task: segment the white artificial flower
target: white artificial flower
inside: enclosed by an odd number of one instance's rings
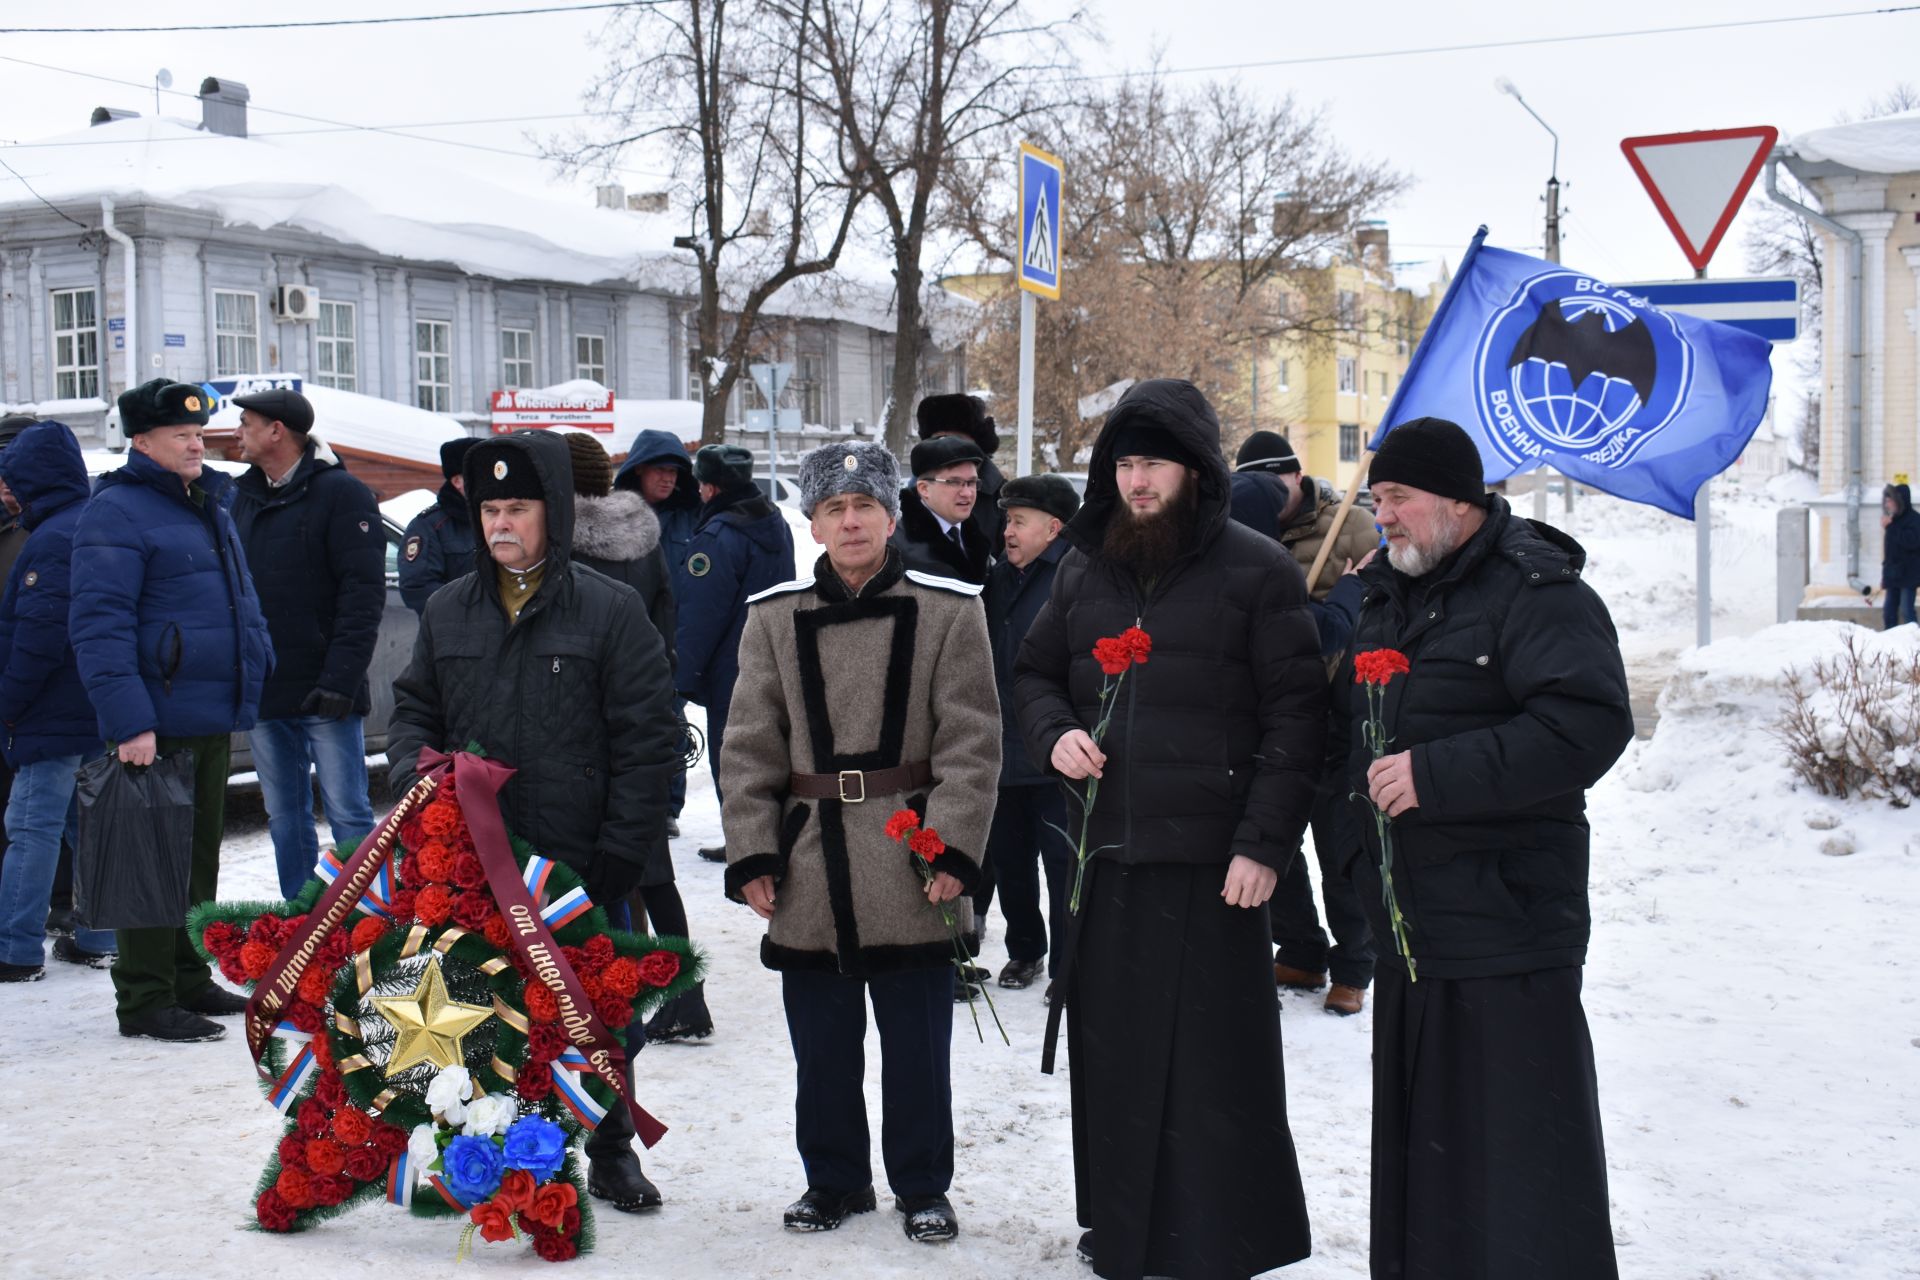
[[[472,1091],[472,1081],[469,1071],[463,1066],[451,1066],[442,1069],[436,1074],[426,1093],[426,1101],[430,1111],[444,1118],[449,1125],[458,1125],[464,1120],[467,1108],[467,1101]]]
[[[504,1134],[517,1118],[518,1108],[513,1100],[497,1094],[484,1094],[467,1105],[463,1133],[472,1136],[489,1137]]]
[[[437,1128],[433,1123],[427,1122],[416,1125],[410,1135],[408,1145],[409,1164],[420,1181],[426,1179],[428,1166],[438,1158],[439,1150],[436,1138]]]

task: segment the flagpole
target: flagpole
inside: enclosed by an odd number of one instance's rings
[[[1306,577],[1307,589],[1311,593],[1338,539],[1345,520],[1354,505],[1359,491],[1368,473],[1375,450],[1368,448],[1362,453],[1353,476]]]

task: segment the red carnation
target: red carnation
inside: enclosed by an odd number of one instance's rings
[[[315,1138],[307,1144],[307,1165],[314,1173],[326,1176],[337,1175],[345,1169],[346,1148],[330,1138]]]
[[[452,913],[454,921],[463,928],[473,931],[480,931],[494,910],[490,897],[483,891],[469,891],[460,894],[455,898]]]
[[[593,1001],[595,1012],[607,1027],[617,1029],[625,1027],[633,1019],[633,1010],[630,1004],[610,996],[601,996]]]
[[[542,1233],[534,1235],[533,1240],[534,1248],[538,1256],[547,1261],[556,1262],[570,1260],[578,1254],[578,1246],[574,1238],[554,1233]]]
[[[557,1000],[550,990],[543,986],[528,984],[525,989],[523,998],[528,1016],[536,1022],[551,1023],[557,1021],[558,1014]]]
[[[486,883],[486,875],[483,865],[476,853],[462,852],[454,858],[451,872],[454,883],[462,887],[470,889],[478,888]]]
[[[597,934],[586,942],[582,948],[590,965],[597,968],[602,967],[612,962],[617,954],[612,939],[604,934]]]
[[[904,839],[918,827],[920,816],[910,809],[901,809],[894,812],[887,820],[884,830],[888,838],[897,841]]]
[[[317,951],[315,962],[319,967],[330,972],[338,969],[345,964],[350,954],[350,939],[347,934],[336,931],[327,938]]]
[[[352,1193],[354,1186],[351,1180],[343,1176],[334,1175],[314,1178],[311,1184],[315,1203],[321,1206],[333,1206],[341,1203]]]
[[[304,1169],[305,1155],[305,1138],[296,1132],[285,1135],[278,1144],[277,1155],[283,1167]]]
[[[453,903],[451,891],[443,884],[429,884],[420,890],[416,898],[415,912],[421,923],[433,927],[445,924],[451,913]]]
[[[530,1027],[528,1035],[528,1057],[536,1063],[550,1063],[564,1051],[566,1041],[557,1027],[548,1023],[536,1023]]]
[[[409,854],[400,859],[398,866],[399,875],[403,883],[416,887],[424,885],[426,880],[417,855]]]
[[[578,1236],[581,1226],[581,1213],[577,1203],[570,1203],[564,1211],[559,1231],[562,1235],[570,1238]]]
[[[387,922],[373,917],[367,917],[356,923],[351,934],[351,949],[357,953],[369,951],[387,931]]]
[[[301,1103],[296,1111],[296,1122],[299,1135],[309,1139],[316,1138],[329,1131],[329,1120],[323,1094],[330,1077],[337,1082],[337,1078],[323,1075],[316,1089],[316,1096]],[[304,1146],[301,1163],[305,1163]]]
[[[1097,640],[1091,653],[1105,675],[1114,676],[1123,674],[1133,662],[1132,650],[1125,640],[1119,637],[1110,637]]]
[[[1355,683],[1386,686],[1395,675],[1409,673],[1411,664],[1405,654],[1393,649],[1378,649],[1354,655]]]
[[[258,916],[246,932],[246,939],[257,941],[277,948],[282,940],[282,933],[285,923],[283,918],[269,911]]]
[[[407,1148],[409,1137],[408,1131],[393,1124],[382,1121],[375,1124],[372,1138],[373,1148],[383,1160],[389,1160],[398,1155]]]
[[[241,985],[251,981],[240,958],[239,947],[217,957],[217,965],[223,977],[237,985]]]
[[[282,1168],[271,1190],[277,1193],[291,1208],[300,1209],[311,1207],[314,1203],[311,1179],[306,1172],[292,1168]]]
[[[256,1212],[259,1223],[266,1231],[285,1232],[293,1226],[298,1216],[297,1210],[286,1202],[277,1190],[270,1188],[256,1200]]]
[[[681,961],[677,953],[665,950],[657,950],[649,953],[639,961],[640,978],[648,987],[663,988],[671,984],[680,972]]]
[[[319,1032],[323,1024],[320,1009],[302,999],[291,1003],[285,1012],[286,1017],[296,1029],[311,1036]],[[302,989],[307,984],[303,980]]]
[[[1138,664],[1144,664],[1150,656],[1152,649],[1152,642],[1148,633],[1136,626],[1125,629],[1118,638],[1126,644],[1133,661]]]
[[[240,964],[248,980],[257,981],[266,974],[277,953],[275,948],[257,940],[250,940],[241,947]]]
[[[482,932],[490,946],[500,951],[505,951],[511,942],[511,931],[503,916],[496,911],[488,918],[483,927]]]
[[[203,946],[210,955],[220,956],[230,949],[241,945],[242,935],[234,925],[225,921],[214,921],[203,930],[202,939]]]
[[[296,995],[299,1001],[313,1007],[324,1005],[328,1000],[332,983],[332,971],[314,962],[304,971],[296,988]]]
[[[580,946],[562,946],[561,951],[564,958],[577,976],[584,977],[591,969],[587,962],[586,952]]]
[[[449,795],[437,796],[421,813],[420,826],[426,834],[433,837],[445,837],[464,830],[465,824],[455,799]]]
[[[331,1041],[328,1035],[321,1034],[313,1037],[311,1045],[316,1066],[323,1071],[329,1071],[333,1066],[333,1053]]]
[[[346,1095],[343,1077],[333,1072],[323,1072],[317,1082],[314,1099],[325,1111],[330,1112],[345,1105]],[[308,1136],[319,1136],[331,1126],[324,1123],[321,1128]]]
[[[453,852],[442,842],[430,841],[415,853],[415,861],[423,880],[427,882],[446,882],[452,878],[455,862]]]
[[[552,1069],[548,1062],[530,1060],[522,1065],[515,1082],[515,1090],[521,1098],[529,1102],[538,1103],[543,1101],[551,1094],[553,1086]]]
[[[385,1155],[374,1146],[360,1146],[348,1153],[345,1169],[346,1174],[356,1182],[364,1183],[378,1180],[386,1173],[391,1156]]]
[[[417,889],[408,888],[397,891],[392,898],[390,905],[394,922],[404,922],[414,918]]]
[[[332,1121],[332,1131],[335,1138],[347,1147],[358,1147],[365,1143],[371,1135],[373,1122],[367,1115],[356,1107],[347,1107],[336,1111]]]
[[[946,851],[946,846],[935,828],[924,828],[912,836],[909,842],[909,849],[929,863],[941,855]]]
[[[620,998],[630,1000],[638,993],[641,985],[641,975],[639,963],[631,957],[617,957],[608,964],[602,975],[602,982],[605,990]]]

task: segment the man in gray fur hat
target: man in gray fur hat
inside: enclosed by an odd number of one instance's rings
[[[884,1054],[882,1143],[886,1172],[908,1238],[926,1243],[953,1239],[958,1223],[947,1195],[954,1167],[950,1056],[955,955],[942,905],[965,931],[972,925],[967,893],[978,885],[1000,769],[1000,726],[987,628],[977,586],[907,569],[889,539],[898,514],[898,463],[878,444],[823,445],[800,461],[801,504],[824,551],[811,577],[773,587],[750,600],[721,762],[728,893],[769,921],[761,961],[782,974],[784,1004],[798,1068],[796,1135],[808,1189],[785,1213],[785,1226],[796,1231],[831,1231],[849,1214],[875,1209],[861,1056],[870,999]],[[922,876],[905,841],[888,832],[890,814],[908,809],[945,843]]]

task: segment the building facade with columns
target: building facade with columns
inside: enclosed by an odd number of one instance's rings
[[[672,239],[687,228],[660,197],[634,197],[604,186],[594,206],[495,185],[464,174],[343,162],[289,137],[248,137],[245,85],[209,77],[201,87],[198,123],[100,108],[88,129],[16,148],[10,159],[20,178],[0,178],[0,404],[68,422],[85,441],[98,439],[116,394],[155,375],[191,382],[264,373],[298,373],[312,383],[417,406],[484,430],[493,391],[590,379],[636,401],[698,398],[702,384],[691,368],[693,273]],[[892,389],[891,288],[841,278],[777,296],[754,358],[794,363],[782,404],[808,423],[831,427],[876,422]],[[926,360],[920,393],[965,387],[964,345],[953,335]],[[729,402],[730,422],[763,405],[745,378]],[[936,316],[963,304],[949,298],[933,306]]]
[[[1861,292],[1863,303],[1861,576],[1872,584],[1879,582],[1880,496],[1883,485],[1920,479],[1920,111],[1797,134],[1785,148],[1784,163],[1823,214],[1860,235],[1862,252]],[[1816,226],[1824,247],[1821,373],[1821,448],[1818,480],[1823,494],[1844,496],[1850,477],[1848,374],[1851,300],[1848,241]],[[1822,503],[1823,531],[1814,559],[1829,562],[1844,555],[1844,517],[1837,503]]]

